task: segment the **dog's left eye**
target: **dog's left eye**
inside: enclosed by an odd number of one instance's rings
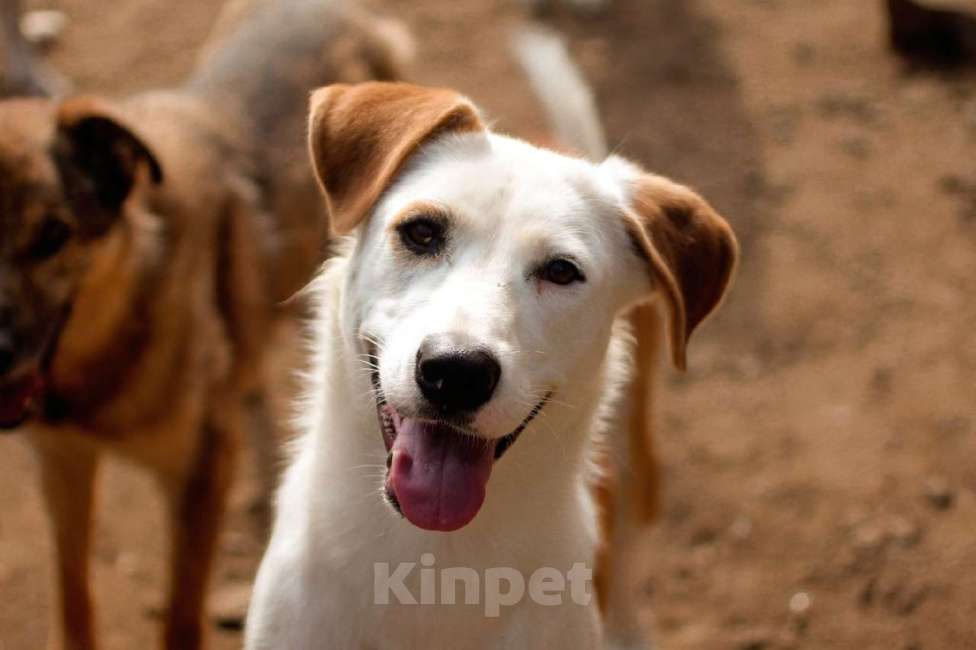
[[[402,241],[407,248],[418,255],[436,255],[442,247],[444,239],[444,226],[436,221],[426,217],[419,217],[401,224],[398,229]]]
[[[582,273],[574,263],[565,259],[559,258],[548,261],[540,270],[540,276],[542,279],[557,285],[567,285],[577,282],[583,282],[585,279]]]
[[[53,256],[61,250],[70,238],[72,233],[71,228],[63,221],[54,217],[50,217],[42,224],[28,252],[29,256],[35,260],[43,260]]]

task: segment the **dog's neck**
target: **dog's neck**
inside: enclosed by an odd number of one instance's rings
[[[158,266],[154,263],[159,254],[160,243],[155,223],[146,223],[150,218],[142,215],[126,216],[125,221],[112,229],[97,245],[99,249],[77,288],[68,317],[59,336],[49,370],[49,387],[55,400],[66,398],[71,402],[72,415],[79,409],[86,412],[114,394],[129,378],[129,368],[138,362],[152,332],[148,329],[149,314],[143,313]],[[168,349],[159,354],[170,353]]]
[[[569,533],[575,539],[569,544],[577,549],[587,549],[592,540],[590,514],[583,500],[581,489],[586,450],[600,396],[599,384],[573,391],[557,391],[549,403],[493,468],[485,504],[475,519],[463,529],[447,534],[425,532],[398,518],[381,496],[386,457],[368,375],[350,334],[343,331],[337,315],[343,303],[339,290],[319,287],[323,293],[333,291],[321,304],[321,314],[314,327],[316,368],[312,373],[314,388],[304,444],[312,448],[316,494],[328,494],[317,507],[331,508],[333,520],[343,522],[341,533],[362,539],[383,536],[402,547],[415,546],[420,553],[448,546],[455,549],[470,548],[469,543],[483,544],[505,530],[506,546],[519,549],[519,537],[537,542],[539,534],[564,544],[560,537]],[[523,543],[524,549],[540,549],[539,543]]]

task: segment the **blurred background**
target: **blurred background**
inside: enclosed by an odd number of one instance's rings
[[[721,313],[695,335],[686,376],[669,375],[657,442],[664,468],[664,509],[657,530],[648,540],[655,557],[645,592],[647,616],[662,648],[753,650],[800,648],[951,650],[976,649],[976,77],[962,64],[947,69],[926,57],[908,59],[891,49],[885,2],[872,0],[610,0],[604,10],[580,13],[556,2],[538,18],[562,32],[593,88],[612,149],[697,188],[731,221],[744,247],[741,274]],[[67,20],[44,58],[80,91],[117,95],[176,83],[189,71],[223,0],[30,0],[28,9],[58,9]],[[531,13],[516,0],[374,0],[367,5],[407,23],[418,46],[412,80],[457,87],[486,110],[498,129],[519,135],[544,132],[545,118],[509,48],[510,32]],[[162,599],[165,534],[161,501],[146,475],[110,462],[101,485],[94,568],[101,637],[107,649],[152,648]],[[32,459],[22,440],[0,437],[0,649],[32,650],[41,646],[49,621],[49,538]],[[245,476],[236,489],[214,594],[214,648],[238,648],[240,617],[262,543],[245,511],[254,489]],[[976,12],[976,1],[928,2]],[[960,30],[963,55],[976,42]]]

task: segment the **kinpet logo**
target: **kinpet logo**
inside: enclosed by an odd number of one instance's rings
[[[469,567],[436,567],[436,560],[433,553],[423,553],[418,562],[400,562],[392,572],[390,563],[374,563],[374,605],[451,605],[461,603],[468,605],[483,605],[485,617],[499,617],[503,607],[511,607],[528,598],[534,603],[545,606],[560,606],[568,599],[579,606],[588,606],[592,598],[592,569],[582,562],[574,564],[566,573],[552,567],[541,567],[532,572],[527,579],[522,572],[511,567],[492,567],[481,572]],[[413,593],[407,583],[419,586],[419,593]]]

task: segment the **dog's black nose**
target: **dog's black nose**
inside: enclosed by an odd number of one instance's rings
[[[447,411],[474,411],[490,400],[500,378],[501,368],[496,358],[482,348],[462,345],[450,335],[428,336],[418,350],[415,373],[415,379],[423,395],[432,404]]]

